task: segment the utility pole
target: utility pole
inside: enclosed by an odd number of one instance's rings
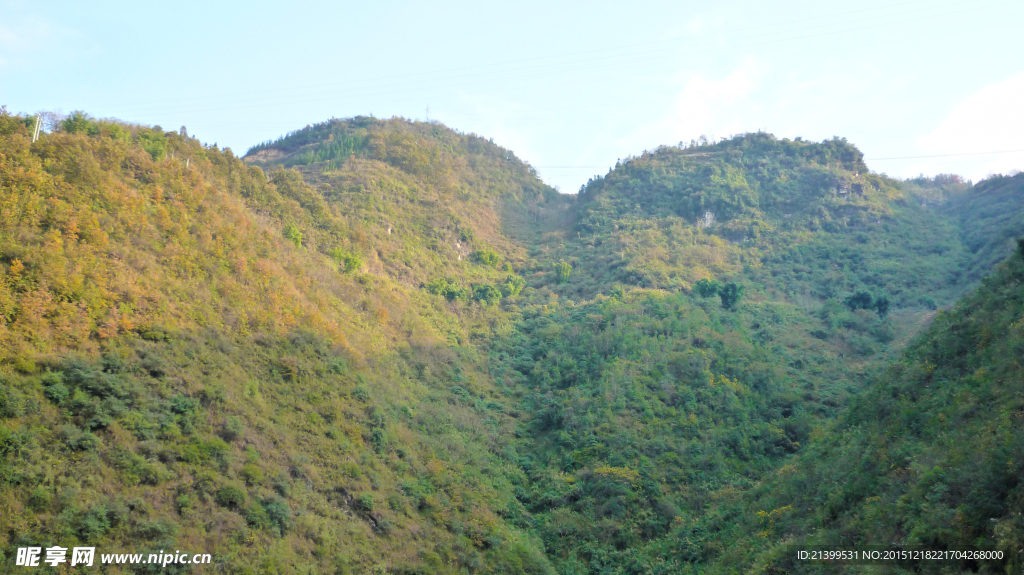
[[[34,130],[32,139],[32,143],[35,143],[38,139],[40,133],[41,125],[41,115],[37,113],[36,118],[36,122]]]

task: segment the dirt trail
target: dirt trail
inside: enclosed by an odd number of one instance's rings
[[[902,338],[892,346],[893,351],[902,350],[909,342],[909,340],[922,331],[934,318],[938,312],[938,310],[923,313],[914,323],[912,327],[908,329]]]

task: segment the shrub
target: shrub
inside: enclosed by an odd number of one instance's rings
[[[274,489],[281,497],[287,497],[291,488],[291,483],[288,476],[285,472],[279,472],[275,478],[273,484]]]
[[[52,495],[48,489],[40,486],[36,488],[32,491],[28,502],[31,509],[38,512],[47,508],[52,500]]]
[[[360,401],[365,402],[369,401],[370,395],[368,389],[363,382],[355,387],[352,391],[352,396],[356,399]]]
[[[302,239],[303,235],[300,229],[294,224],[290,223],[285,226],[283,233],[284,237],[289,240],[299,249],[302,245]]]
[[[5,391],[0,387],[0,416],[7,418],[19,417],[25,413],[25,402],[19,393],[13,390],[9,390]]]
[[[245,425],[239,417],[235,416],[228,416],[225,421],[223,432],[223,437],[228,441],[232,441],[244,435],[245,431]]]
[[[246,509],[244,516],[248,525],[257,529],[265,529],[270,528],[272,524],[270,519],[264,506],[258,503],[254,503]]]
[[[233,485],[225,485],[218,490],[214,497],[215,501],[223,507],[235,509],[239,508],[245,503],[246,497],[245,491],[240,487]]]
[[[485,305],[493,305],[499,302],[502,296],[501,291],[496,287],[489,285],[478,285],[474,287],[473,294],[473,300],[482,302]]]
[[[339,270],[343,273],[350,273],[361,268],[363,264],[362,260],[359,256],[346,251],[339,248],[335,248],[328,253],[339,265]]]
[[[356,508],[361,511],[369,513],[373,511],[375,503],[374,498],[372,493],[361,493],[356,500]]]
[[[715,280],[711,280],[707,278],[703,278],[695,283],[693,286],[693,290],[699,297],[708,298],[718,294],[721,284]]]
[[[263,500],[262,506],[271,525],[276,526],[282,534],[287,532],[292,525],[292,521],[291,517],[292,513],[290,508],[285,500],[281,498],[273,496]]]
[[[386,450],[387,444],[387,440],[383,429],[378,428],[371,431],[371,443],[373,444],[375,452],[379,455],[383,455]]]
[[[257,466],[251,463],[250,463],[243,466],[240,475],[247,485],[254,485],[262,483],[264,480],[264,475],[261,469]]]
[[[44,391],[45,396],[56,404],[61,405],[66,402],[70,395],[70,392],[66,386],[62,383],[55,383],[48,386]]]
[[[506,297],[515,297],[519,295],[526,286],[526,281],[518,275],[510,274],[506,278],[505,282],[501,285],[501,293]]]
[[[844,299],[844,305],[851,311],[855,311],[859,309],[869,309],[872,307],[873,299],[870,293],[862,290],[851,295]]]
[[[501,258],[496,252],[489,250],[482,249],[474,252],[471,256],[473,260],[488,266],[496,266],[499,262]]]
[[[467,289],[459,285],[452,278],[439,278],[428,283],[425,287],[432,294],[444,296],[447,300],[452,301],[461,299],[464,300],[468,298],[469,294]]]

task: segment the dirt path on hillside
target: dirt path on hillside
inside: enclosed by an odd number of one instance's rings
[[[931,322],[937,314],[939,310],[934,310],[922,314],[906,332],[901,339],[892,346],[892,351],[899,351],[905,348],[905,347],[913,337],[925,329]]]

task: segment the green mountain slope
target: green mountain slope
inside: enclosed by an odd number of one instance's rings
[[[1020,178],[989,179],[977,186],[941,179],[900,182],[869,172],[857,148],[840,139],[814,143],[750,133],[715,145],[662,148],[625,161],[574,197],[559,195],[508,149],[435,123],[359,118],[326,121],[252,148],[243,159],[179,133],[73,115],[56,131],[31,144],[26,119],[2,113],[0,117],[0,502],[0,552],[11,562],[18,547],[93,544],[102,552],[178,549],[213,553],[217,571],[240,573],[678,573],[696,569],[745,570],[759,553],[778,566],[778,546],[819,522],[825,530],[854,528],[842,501],[825,520],[812,511],[769,513],[817,492],[792,478],[822,475],[805,453],[841,444],[854,426],[877,444],[888,399],[873,386],[917,331],[1008,253],[1006,239],[1019,234]],[[941,518],[922,511],[911,531],[924,533]],[[767,510],[776,530],[760,536],[756,510]],[[927,338],[913,341],[899,367],[921,352]],[[938,327],[957,314],[940,312]]]
[[[727,513],[712,529],[727,534],[742,525],[741,503],[763,478],[772,476],[811,439],[813,430],[839,413],[894,351],[932,317],[935,306],[949,303],[972,284],[965,271],[977,262],[957,223],[942,212],[953,193],[970,195],[964,187],[948,186],[937,200],[920,187],[868,174],[856,149],[841,140],[819,143],[778,141],[766,134],[750,134],[712,146],[661,149],[627,161],[582,189],[573,228],[535,250],[536,307],[523,307],[523,319],[493,356],[492,371],[523,396],[523,411],[530,414],[518,452],[530,482],[517,496],[535,516],[547,550],[562,573],[678,573],[718,556],[729,542],[707,534],[708,518]],[[745,288],[742,304],[727,310],[708,287],[729,280]],[[572,263],[570,276],[560,278],[549,267],[558,260]],[[1007,221],[1006,231],[1022,225]]]
[[[761,133],[738,136],[714,145],[684,148],[664,147],[624,162],[605,177],[592,180],[582,191],[575,229],[585,242],[568,256],[583,259],[587,250],[617,263],[601,268],[618,270],[610,277],[605,270],[599,280],[666,289],[687,289],[700,278],[742,274],[765,288],[770,296],[793,301],[839,299],[861,288],[887,295],[896,307],[918,307],[924,297],[950,302],[959,292],[956,272],[965,266],[969,255],[958,237],[956,223],[921,205],[895,181],[868,172],[858,149],[841,139],[817,143],[783,140]]]
[[[739,542],[718,558],[717,571],[733,572],[737,565],[751,565],[769,572],[805,572],[784,546],[795,543],[866,545],[918,545],[933,549],[980,549],[1004,551],[1005,560],[948,563],[946,569],[997,573],[1018,571],[1019,551],[1024,545],[1024,524],[1021,519],[1024,440],[1020,430],[1024,404],[1020,397],[1021,357],[1024,352],[1024,247],[1022,243],[1013,257],[951,311],[940,313],[933,325],[830,426],[790,465],[763,481],[744,514],[743,529],[720,533],[715,539]],[[714,519],[707,528],[714,532]]]
[[[368,263],[380,262],[380,271],[413,284],[427,281],[442,273],[465,273],[457,262],[473,258],[476,251],[494,251],[504,261],[519,267],[525,256],[522,240],[536,235],[538,225],[550,225],[569,210],[572,202],[538,180],[535,171],[509,151],[475,135],[460,134],[438,124],[358,117],[350,120],[332,120],[291,134],[274,143],[253,148],[245,159],[272,172],[281,166],[295,167],[306,182],[312,184],[325,203],[368,236],[361,249]]]
[[[1024,174],[1018,174],[1012,177],[998,176],[984,180],[967,192],[953,196],[942,208],[943,213],[956,220],[963,234],[963,242],[972,254],[972,261],[965,274],[970,281],[977,281],[989,273],[992,268],[1010,254],[1015,246],[1015,239],[1021,234],[1021,223],[1024,219]]]
[[[492,388],[474,348],[452,345],[502,318],[495,306],[453,303],[409,284],[409,280],[462,269],[466,278],[502,285],[512,273],[457,257],[451,245],[429,249],[429,236],[372,247],[387,235],[370,206],[355,216],[307,185],[297,173],[280,169],[267,176],[230,154],[178,134],[73,116],[60,131],[32,144],[22,118],[0,117],[3,221],[0,227],[3,377],[0,434],[3,554],[11,561],[18,546],[95,545],[101,553],[177,549],[213,553],[220,571],[245,573],[358,572],[551,572],[532,536],[507,522],[525,513],[509,487],[521,475],[502,451],[515,419]],[[371,160],[358,166],[360,176],[399,178],[385,163]],[[422,259],[407,270],[386,259],[409,244]],[[521,195],[548,189],[527,173]],[[367,196],[349,188],[345,200],[359,206]],[[400,221],[391,237],[409,233]]]

